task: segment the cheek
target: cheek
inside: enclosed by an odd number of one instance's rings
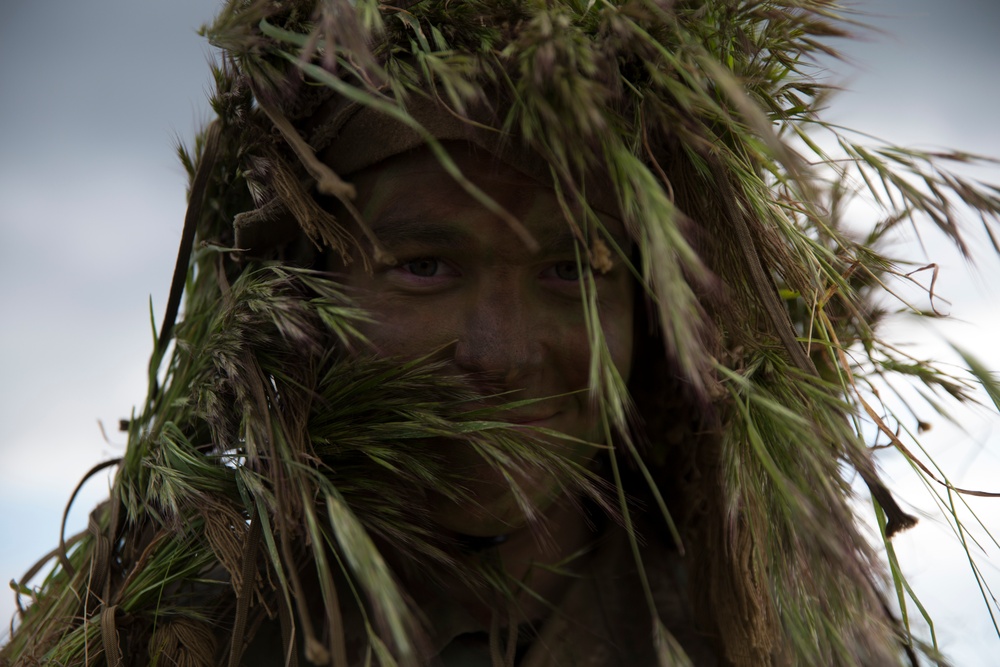
[[[609,286],[607,295],[601,300],[600,315],[604,336],[612,361],[620,374],[624,383],[628,383],[633,359],[634,331],[634,306],[635,288],[630,278],[619,278],[615,284]]]
[[[609,320],[607,315],[602,316],[602,323],[605,339],[613,362],[622,377],[623,383],[627,384],[632,364],[633,348],[633,316],[631,308],[615,313],[613,320]]]
[[[577,392],[588,387],[590,378],[590,362],[591,356],[590,343],[585,324],[581,323],[578,327],[567,327],[561,335],[553,338],[547,348],[548,359],[546,365],[548,370],[558,377],[557,385],[552,387],[550,393],[555,394],[567,392]],[[587,392],[577,395],[575,400],[583,404],[588,403]]]
[[[361,332],[365,335],[379,356],[410,360],[441,350],[456,340],[458,333],[452,317],[445,311],[424,307],[418,307],[382,297],[360,297],[357,303],[367,311],[373,321],[360,327]]]
[[[581,317],[570,325],[562,327],[561,333],[548,348],[549,368],[556,368],[560,384],[557,392],[575,392],[590,387],[590,376],[592,352],[586,321]],[[601,321],[604,340],[612,362],[626,385],[629,381],[633,354],[633,314],[630,299],[623,304],[606,305],[601,308]],[[589,390],[576,395],[577,408],[583,416],[588,429],[594,426],[592,420],[597,417]],[[600,436],[588,431],[583,437],[592,439]]]

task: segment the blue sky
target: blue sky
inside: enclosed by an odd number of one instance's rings
[[[211,0],[175,0],[171,2],[14,0],[0,7],[0,283],[0,378],[0,581],[16,577],[56,543],[59,519],[70,490],[93,463],[122,454],[125,438],[114,427],[144,397],[146,365],[151,346],[149,303],[161,318],[184,213],[186,180],[173,150],[208,118],[209,48],[194,32],[218,7]],[[853,6],[871,13],[882,33],[866,33],[862,41],[840,44],[851,60],[830,75],[849,89],[833,102],[829,117],[902,144],[930,148],[952,147],[1000,157],[1000,87],[995,84],[1000,61],[1000,9],[989,0],[858,0]],[[954,538],[933,515],[896,541],[905,568],[936,621],[940,640],[959,666],[989,665],[1000,648],[988,615]],[[995,335],[1000,328],[995,286],[1000,284],[1000,262],[979,239],[974,242],[981,269],[970,279],[966,265],[932,233],[922,238],[928,259],[942,266],[936,291],[952,300],[948,308],[957,321],[941,330],[1000,369]],[[1000,490],[1000,420],[969,413],[963,432],[939,423],[926,442],[959,486]],[[934,509],[912,474],[899,461],[885,459],[882,466],[903,500],[920,510]],[[914,343],[921,354],[949,356],[940,335],[904,318],[890,328],[895,339]],[[107,493],[107,477],[98,477],[87,486],[70,523],[84,526],[87,511]],[[1000,547],[988,547],[984,573],[1000,587]],[[999,500],[975,503],[988,525],[1000,526]],[[7,619],[13,611],[12,596],[0,591],[0,618]],[[981,177],[1000,183],[1000,168],[979,171]],[[106,441],[97,423],[107,426]]]

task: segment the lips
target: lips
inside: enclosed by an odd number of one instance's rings
[[[500,415],[500,420],[513,424],[524,426],[538,425],[552,419],[558,415],[558,412],[552,412],[541,414],[516,414]]]
[[[504,405],[495,399],[498,397],[488,397],[483,400],[469,406],[471,408],[467,414],[474,414],[477,418],[523,426],[539,425],[548,422],[564,413],[566,408],[562,401],[557,406],[555,401],[548,398],[518,400],[519,405],[513,405],[508,409],[504,409]]]

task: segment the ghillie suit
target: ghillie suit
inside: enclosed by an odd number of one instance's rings
[[[590,1],[231,1],[206,34],[224,53],[213,103],[217,118],[182,157],[193,178],[173,297],[186,292],[182,318],[172,297],[150,364],[150,393],[142,412],[128,423],[129,443],[108,502],[93,511],[89,530],[60,544],[57,566],[35,593],[0,661],[15,664],[241,664],[272,634],[289,663],[350,665],[357,645],[372,664],[425,664],[425,626],[394,571],[428,564],[500,601],[489,644],[494,665],[517,659],[500,617],[514,586],[486,555],[466,559],[462,547],[440,536],[413,500],[429,489],[468,503],[447,465],[421,444],[432,438],[463,438],[496,467],[546,466],[618,527],[640,592],[627,620],[651,664],[684,665],[688,647],[705,644],[719,665],[890,665],[940,658],[893,618],[882,598],[883,570],[853,517],[845,470],[855,470],[868,486],[884,539],[913,523],[880,482],[857,419],[867,413],[900,448],[902,443],[872,405],[869,378],[896,371],[965,399],[967,390],[927,365],[903,358],[875,335],[885,280],[898,269],[874,247],[899,222],[928,218],[961,247],[953,202],[962,201],[992,219],[1000,209],[997,196],[939,169],[928,155],[891,148],[866,149],[828,127],[816,115],[826,89],[809,76],[814,57],[833,55],[821,40],[842,36],[850,25],[836,2],[817,0]],[[369,358],[357,326],[367,317],[322,267],[324,253],[348,257],[359,247],[371,263],[393,261],[374,238],[354,237],[324,202],[334,198],[351,215],[353,188],[341,176],[410,145],[427,145],[468,192],[522,233],[519,224],[456,170],[444,140],[477,143],[512,164],[520,161],[558,194],[578,244],[582,297],[591,339],[591,392],[608,425],[603,471],[579,470],[478,409],[471,389],[424,363]],[[627,387],[608,358],[592,277],[611,262],[630,262],[639,286],[637,362]],[[857,240],[838,224],[846,186],[857,182],[888,206],[887,218]],[[661,558],[679,568],[696,640],[685,639],[659,603]],[[635,249],[622,248],[602,229],[595,207],[623,220]],[[848,159],[834,161],[811,138],[818,129],[832,133]]]

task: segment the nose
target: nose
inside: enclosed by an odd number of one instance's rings
[[[513,289],[498,289],[478,294],[467,303],[461,318],[462,326],[454,355],[455,365],[492,390],[505,391],[525,388],[525,379],[540,368],[543,352],[538,333],[541,329],[541,313],[535,313],[523,295]]]

